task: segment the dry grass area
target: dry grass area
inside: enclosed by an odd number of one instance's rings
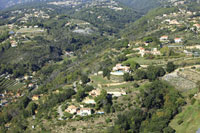
[[[192,105],[186,105],[181,113],[179,114],[171,121],[170,126],[175,129],[177,133],[195,133],[200,127],[199,122],[200,124],[200,110],[199,101],[195,101],[197,102]],[[179,122],[182,121],[181,123]]]
[[[57,126],[53,128],[51,132],[54,133],[73,133],[71,132],[76,133],[86,133],[90,132],[97,133],[103,132],[108,126],[112,126],[115,118],[116,118],[115,114],[110,114],[108,115],[96,116],[92,118],[90,118],[87,120],[78,120],[80,121],[74,120],[74,121],[72,120],[66,121],[65,125],[61,126]],[[108,123],[107,124],[105,120],[108,118],[111,118],[112,120],[112,122]]]
[[[165,75],[163,78],[163,79],[167,81],[171,84],[173,85],[178,89],[183,91],[192,89],[196,87],[196,82],[199,81],[200,81],[200,72],[197,71],[197,69],[190,69],[194,66],[189,66],[191,67],[179,68],[173,72]]]

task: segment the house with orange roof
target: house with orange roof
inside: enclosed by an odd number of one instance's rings
[[[181,43],[182,42],[182,38],[175,38],[174,41],[176,43]]]
[[[78,113],[77,112],[79,108],[73,105],[72,105],[68,106],[68,108],[64,111],[72,114]]]
[[[160,41],[164,41],[168,40],[168,36],[166,35],[164,35],[160,37]]]

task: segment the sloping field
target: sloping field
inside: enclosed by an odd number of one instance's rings
[[[180,114],[179,114],[171,121],[170,126],[175,129],[177,133],[196,133],[196,132],[200,126],[200,106],[198,101],[196,101],[196,103],[192,105],[187,105]],[[182,123],[180,123],[178,122],[182,121]]]

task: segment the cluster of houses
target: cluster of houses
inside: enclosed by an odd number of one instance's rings
[[[164,35],[160,37],[160,41],[163,42],[168,42],[169,41],[169,37],[166,35]],[[174,37],[174,42],[177,43],[182,43],[183,42],[182,38],[176,37],[175,39]]]
[[[143,57],[148,54],[157,55],[161,55],[160,51],[156,48],[152,48],[151,50],[146,50],[146,49],[142,47],[137,47],[139,48],[133,48],[134,51],[140,51],[137,53],[141,55],[141,57]]]
[[[11,102],[16,102],[16,99],[22,97],[24,94],[20,91],[16,91],[18,92],[14,93],[10,91],[9,92],[5,91],[3,92],[5,93],[1,93],[0,96],[0,107],[6,106]]]
[[[74,115],[86,116],[90,115],[95,111],[91,108],[84,108],[83,105],[80,105],[80,107],[78,107],[74,105],[69,105],[65,110],[65,112],[67,112]],[[89,92],[89,96],[93,98],[86,97],[82,102],[82,103],[87,104],[96,104],[95,100],[93,99],[96,97],[100,95],[101,94],[101,90],[100,89],[97,89],[93,90]],[[119,97],[127,94],[126,93],[126,92],[122,90],[123,91],[108,91],[107,94],[112,96],[113,97]],[[105,113],[100,111],[96,112],[96,114],[103,114]]]
[[[90,108],[79,108],[73,105],[69,105],[71,106],[67,106],[69,107],[64,111],[70,113],[70,114],[74,114],[82,116],[87,116],[92,114],[92,109]]]

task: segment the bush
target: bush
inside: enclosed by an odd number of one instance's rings
[[[74,127],[73,126],[72,131],[76,131],[76,128]]]
[[[196,101],[196,99],[194,98],[191,99],[191,104],[193,105]]]
[[[183,120],[178,120],[177,124],[179,125],[183,123]]]
[[[136,89],[137,87],[138,89],[139,85],[138,83],[134,83],[133,85]]]
[[[108,118],[106,119],[106,123],[108,123],[112,122],[112,119]]]
[[[189,94],[189,97],[190,99],[193,98],[194,95],[193,94]]]

